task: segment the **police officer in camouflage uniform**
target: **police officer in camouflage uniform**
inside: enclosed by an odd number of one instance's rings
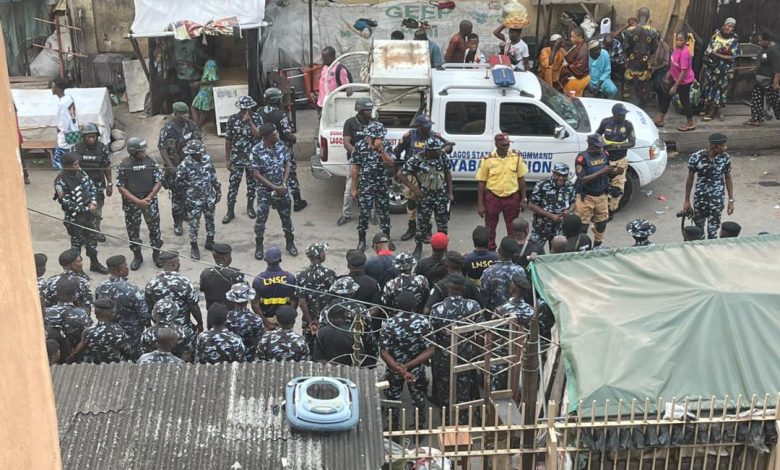
[[[512,263],[512,259],[519,250],[519,246],[515,240],[509,237],[505,237],[501,242],[498,249],[499,260],[485,270],[483,273],[480,284],[480,288],[488,310],[493,310],[504,303],[509,299],[510,284],[513,274],[519,274],[526,275],[523,267]]]
[[[42,307],[44,303],[43,299],[46,291],[46,280],[44,276],[46,272],[46,266],[48,258],[45,254],[41,253],[35,253],[34,257],[36,269],[37,283],[39,295],[41,297],[41,301]]]
[[[44,300],[45,306],[49,307],[57,304],[57,288],[60,282],[64,279],[74,279],[77,283],[77,292],[74,301],[77,306],[90,310],[93,300],[90,283],[90,279],[83,271],[82,259],[78,251],[74,249],[69,249],[61,253],[57,261],[63,269],[63,271],[50,277],[46,282],[44,293]]]
[[[206,148],[201,140],[190,140],[185,146],[183,151],[186,156],[177,169],[176,178],[176,185],[183,189],[186,200],[185,206],[189,221],[189,234],[191,249],[191,259],[200,260],[200,253],[197,239],[201,215],[205,218],[206,237],[205,248],[210,251],[214,246],[215,228],[215,222],[214,217],[215,207],[221,198],[221,185],[217,178],[216,171],[211,158],[206,152]]]
[[[411,254],[407,252],[401,252],[396,254],[392,264],[400,274],[386,283],[383,290],[383,303],[389,307],[400,308],[397,304],[398,296],[403,292],[411,292],[415,299],[415,302],[409,310],[419,313],[426,301],[429,293],[429,284],[426,278],[421,275],[412,274],[416,263],[416,258]]]
[[[358,224],[359,241],[357,247],[359,251],[364,251],[366,246],[366,234],[372,209],[375,204],[382,231],[390,238],[389,192],[388,171],[392,171],[394,162],[391,156],[392,148],[389,141],[385,140],[386,130],[382,122],[374,121],[367,126],[365,138],[355,144],[355,148],[349,161],[351,165],[352,188],[351,192],[352,198],[358,202],[360,212]]]
[[[510,277],[509,292],[509,299],[504,303],[496,308],[494,312],[494,318],[517,319],[519,325],[528,331],[535,309],[524,300],[531,292],[532,288],[525,273],[516,272]],[[505,390],[508,386],[508,364],[498,364],[491,366],[491,390]],[[493,344],[495,356],[505,356],[509,354],[508,336],[507,332],[499,331],[494,336]]]
[[[257,216],[254,229],[256,246],[255,255],[256,260],[262,260],[264,253],[263,243],[266,224],[270,208],[276,209],[280,217],[286,241],[286,250],[293,256],[297,256],[298,252],[294,242],[294,229],[292,224],[288,186],[288,179],[291,174],[291,162],[292,156],[288,148],[280,142],[278,133],[272,124],[266,123],[260,127],[261,142],[257,143],[251,151],[253,177],[258,181],[257,192]]]
[[[79,284],[77,280],[72,278],[65,278],[58,282],[56,289],[56,304],[45,309],[44,316],[44,325],[48,327],[53,327],[58,329],[63,332],[71,348],[75,347],[79,343],[83,331],[86,327],[91,326],[92,322],[87,311],[80,307],[76,306],[74,302],[79,289]]]
[[[288,305],[283,305],[276,312],[276,317],[279,327],[264,334],[258,344],[256,355],[257,360],[262,361],[306,361],[310,360],[310,353],[309,348],[304,338],[293,330],[297,313],[294,308]]]
[[[99,263],[97,256],[97,241],[94,229],[94,221],[97,210],[97,193],[94,185],[87,173],[80,169],[78,155],[70,152],[63,155],[61,160],[63,169],[56,178],[54,182],[54,199],[59,202],[64,213],[64,224],[70,237],[71,247],[80,252],[82,244],[86,246],[86,252],[90,260],[90,271],[107,274],[107,269]]]
[[[696,226],[704,231],[706,223],[707,238],[713,239],[718,237],[724,205],[725,192],[728,192],[727,215],[733,214],[735,202],[731,172],[732,167],[730,157],[727,151],[727,137],[721,133],[715,133],[709,136],[709,144],[708,148],[694,152],[690,157],[688,163],[688,176],[686,181],[684,211],[689,214],[692,210],[692,217]],[[695,176],[696,182],[693,198],[693,205],[689,202]]]
[[[425,143],[425,151],[414,155],[405,163],[398,175],[399,180],[408,187],[415,196],[419,204],[417,211],[417,229],[415,237],[416,246],[413,254],[418,260],[422,252],[422,245],[425,240],[426,234],[431,231],[431,215],[434,213],[438,232],[447,233],[450,214],[450,203],[454,200],[452,180],[448,157],[442,151],[445,145],[444,140],[432,135]],[[418,185],[413,185],[409,178],[413,175]]]
[[[79,156],[79,165],[87,174],[94,184],[96,191],[97,210],[95,214],[95,227],[99,232],[102,218],[102,210],[106,196],[112,196],[113,188],[111,164],[108,147],[99,140],[100,131],[95,123],[86,123],[81,130],[82,140],[76,143],[72,151]],[[106,241],[104,233],[97,233],[97,241],[102,242]]]
[[[412,311],[417,301],[412,292],[402,292],[396,298],[396,304],[400,311],[394,314],[385,324],[380,333],[380,356],[387,365],[385,378],[391,385],[384,391],[386,400],[400,400],[404,382],[406,383],[420,423],[426,423],[426,395],[428,382],[424,366],[433,355],[435,348],[432,341],[433,328],[428,318]],[[391,407],[391,419],[394,429],[400,429],[400,411],[398,407]]]
[[[247,362],[254,360],[257,345],[265,330],[263,319],[257,315],[249,308],[249,303],[256,297],[256,292],[247,283],[241,282],[233,285],[226,295],[226,299],[230,302],[232,306],[228,313],[226,323],[226,328],[241,337],[244,344]]]
[[[345,313],[345,319],[344,328],[352,332],[360,350],[353,354],[352,363],[356,366],[370,366],[374,364],[379,355],[378,335],[381,324],[378,319],[373,316],[377,310],[369,305],[357,300],[361,286],[351,274],[337,278],[331,286],[329,293],[333,294],[329,303],[321,313],[318,326],[322,328],[330,324],[330,312],[339,309],[343,309]]]
[[[170,328],[165,327],[158,330],[157,339],[157,350],[142,354],[137,361],[138,364],[145,364],[158,363],[182,365],[186,363],[180,358],[174,355],[173,352],[177,345],[178,338],[176,332]]]
[[[297,174],[297,164],[292,149],[297,140],[294,127],[291,120],[284,111],[280,109],[282,103],[283,95],[280,89],[272,87],[265,90],[264,97],[266,106],[254,113],[255,118],[259,119],[263,123],[268,123],[273,124],[279,135],[280,141],[288,148],[290,157],[290,173],[288,183],[288,188],[294,202],[293,210],[297,212],[304,209],[307,205],[307,201],[302,199],[301,194],[300,185]]]
[[[433,306],[430,313],[433,330],[433,339],[437,346],[433,355],[432,370],[434,385],[434,402],[438,405],[448,407],[455,404],[450,404],[450,361],[454,359],[450,353],[452,329],[456,324],[461,326],[481,320],[477,315],[481,308],[477,302],[463,297],[466,280],[460,273],[450,274],[448,281],[448,297]],[[471,397],[471,389],[475,379],[473,371],[456,374],[456,402],[470,401]],[[469,339],[473,339],[473,334],[465,334],[458,342],[456,364],[464,364],[473,357],[473,346]],[[461,411],[459,419],[460,424],[465,424],[468,417],[467,410]]]
[[[96,325],[85,328],[82,334],[81,340],[72,353],[68,361],[75,358],[84,353],[80,362],[98,364],[127,361],[136,357],[136,349],[122,327],[114,321],[114,303],[110,299],[104,298],[95,301],[95,315],[98,321]]]
[[[182,327],[187,335],[182,338],[188,341],[195,333],[190,317],[191,316],[195,319],[197,331],[203,331],[203,323],[200,308],[198,304],[198,292],[189,279],[179,273],[180,265],[177,251],[161,253],[160,259],[163,264],[162,271],[147,283],[145,290],[145,295],[148,307],[153,308],[158,301],[166,297],[171,297],[177,306],[177,314],[173,322]]]
[[[184,192],[186,188],[181,188],[176,185],[176,169],[186,156],[183,151],[185,144],[191,140],[203,140],[195,122],[189,119],[189,108],[184,102],[177,102],[172,105],[174,115],[164,125],[159,134],[158,147],[160,154],[165,166],[165,177],[163,181],[163,186],[170,191],[174,229],[174,233],[178,236],[183,234],[182,222],[185,216],[185,199]]]
[[[131,242],[130,248],[134,255],[130,266],[130,270],[138,270],[143,261],[140,233],[141,217],[145,220],[149,233],[150,243],[153,248],[153,259],[156,266],[160,267],[159,254],[163,243],[161,235],[159,206],[157,195],[162,186],[163,174],[156,161],[146,154],[147,145],[145,141],[138,137],[130,137],[127,142],[127,149],[130,156],[122,161],[117,170],[117,189],[122,197],[122,206],[125,216],[126,229]]]
[[[641,246],[649,246],[653,245],[648,238],[656,232],[656,226],[652,223],[645,219],[635,219],[627,224],[626,229],[627,233],[635,239],[634,247]]]
[[[312,352],[320,315],[327,304],[329,297],[326,293],[331,287],[336,278],[336,273],[323,265],[328,248],[327,243],[313,243],[305,250],[311,264],[296,275],[297,285],[295,294],[298,299],[298,304],[302,313],[302,333]]]
[[[574,210],[576,199],[576,191],[573,183],[569,181],[570,168],[567,164],[560,162],[554,165],[551,177],[538,182],[534,188],[528,206],[533,213],[532,230],[532,239],[544,245],[550,242],[553,237],[562,233],[561,223],[564,217]]]
[[[364,139],[366,130],[372,119],[372,112],[374,105],[373,101],[369,98],[358,98],[355,102],[354,108],[356,115],[348,119],[344,122],[342,134],[343,138],[343,146],[346,152],[347,160],[349,163],[355,150],[355,145]],[[351,198],[352,182],[351,171],[348,171],[343,196],[342,216],[337,220],[337,226],[344,225],[350,221],[352,212],[351,206],[352,196]]]
[[[226,323],[228,311],[226,305],[219,303],[215,303],[208,310],[208,324],[209,330],[198,334],[195,345],[195,361],[204,364],[217,364],[223,362],[243,362],[246,358],[246,351],[241,337],[226,328]]]
[[[240,184],[244,174],[246,175],[247,200],[247,215],[251,220],[256,217],[254,205],[256,190],[256,181],[252,175],[250,164],[250,152],[255,142],[260,136],[258,128],[263,122],[258,115],[251,112],[258,104],[249,96],[242,96],[236,104],[239,112],[230,116],[225,127],[225,140],[226,166],[229,172],[229,187],[227,195],[227,212],[222,221],[223,225],[229,223],[235,216],[234,210]]]
[[[134,348],[139,344],[141,335],[146,327],[151,326],[149,310],[143,291],[136,285],[128,281],[127,277],[129,272],[125,256],[117,255],[107,259],[106,263],[109,270],[109,278],[99,283],[95,290],[95,300],[106,299],[113,301],[114,315],[116,323],[125,330]]]
[[[174,298],[170,297],[163,297],[154,304],[151,315],[154,325],[145,329],[141,336],[140,347],[140,352],[147,353],[154,351],[158,346],[158,342],[164,329],[169,329],[173,331],[176,337],[176,343],[171,351],[178,357],[185,361],[191,362],[194,349],[194,343],[196,336],[191,326],[182,327],[177,323],[179,316],[179,309]]]

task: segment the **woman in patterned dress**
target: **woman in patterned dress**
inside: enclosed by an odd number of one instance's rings
[[[704,121],[709,121],[717,117],[722,120],[720,109],[725,107],[726,97],[730,76],[734,69],[736,57],[739,51],[739,39],[735,32],[736,20],[728,17],[721,28],[713,35],[705,52],[702,73],[702,97],[704,108],[702,115]]]

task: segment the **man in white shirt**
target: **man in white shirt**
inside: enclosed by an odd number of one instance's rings
[[[52,93],[59,98],[57,119],[58,125],[57,144],[52,159],[52,166],[57,169],[62,169],[61,156],[71,150],[75,143],[68,143],[66,139],[66,134],[72,132],[80,130],[77,123],[75,104],[72,97],[63,93],[68,87],[67,79],[57,78],[52,81],[51,87]]]
[[[509,29],[507,38],[502,31],[507,28],[501,24],[493,32],[494,36],[503,41],[501,45],[502,54],[509,56],[510,60],[516,71],[522,71],[529,70],[529,60],[530,54],[528,45],[521,38],[523,29]]]

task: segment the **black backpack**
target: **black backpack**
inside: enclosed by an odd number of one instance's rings
[[[340,79],[341,70],[346,70],[348,79],[348,83],[352,83],[353,82],[353,78],[349,70],[343,64],[339,63],[336,67],[335,74],[336,82],[339,87],[343,84]]]

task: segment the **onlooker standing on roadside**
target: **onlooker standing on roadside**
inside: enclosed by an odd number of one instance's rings
[[[679,94],[680,100],[683,106],[687,120],[686,125],[677,127],[679,131],[687,131],[694,130],[696,127],[693,121],[693,111],[690,99],[690,92],[691,86],[695,80],[695,77],[692,65],[692,58],[687,47],[685,34],[679,31],[675,37],[675,47],[671,56],[668,75],[664,79],[665,85],[662,86],[660,98],[661,106],[659,115],[655,122],[657,127],[663,127],[665,115],[668,111],[672,98],[675,94]],[[665,87],[670,84],[670,88]]]
[[[663,78],[668,74],[671,53],[670,48],[664,40],[658,40],[658,46],[653,56],[649,58],[650,67],[652,74],[651,78],[653,89],[655,92],[659,107],[663,106],[662,96],[667,89],[663,87]]]
[[[68,81],[62,78],[57,78],[52,81],[51,88],[52,93],[58,97],[58,103],[57,126],[58,130],[57,137],[57,143],[52,158],[52,165],[55,169],[62,170],[61,159],[62,155],[72,150],[74,144],[78,142],[80,138],[79,127],[77,121],[76,107],[72,97],[64,93],[68,86]]]
[[[537,72],[540,78],[547,84],[560,90],[562,86],[560,82],[560,78],[566,52],[563,46],[563,37],[557,33],[550,36],[550,41],[549,45],[541,50]]]
[[[701,73],[702,97],[705,108],[703,115],[703,121],[709,121],[715,118],[721,119],[721,108],[725,107],[727,90],[739,50],[739,38],[735,32],[736,22],[735,18],[727,18],[724,22],[723,26],[714,33],[704,54],[703,66]]]
[[[751,118],[745,125],[760,126],[765,119],[764,106],[765,97],[769,108],[773,108],[775,118],[780,118],[780,97],[778,93],[780,89],[780,47],[775,44],[772,35],[769,31],[762,31],[758,36],[758,44],[762,49],[758,56],[759,64],[755,77],[754,86],[751,95]]]

